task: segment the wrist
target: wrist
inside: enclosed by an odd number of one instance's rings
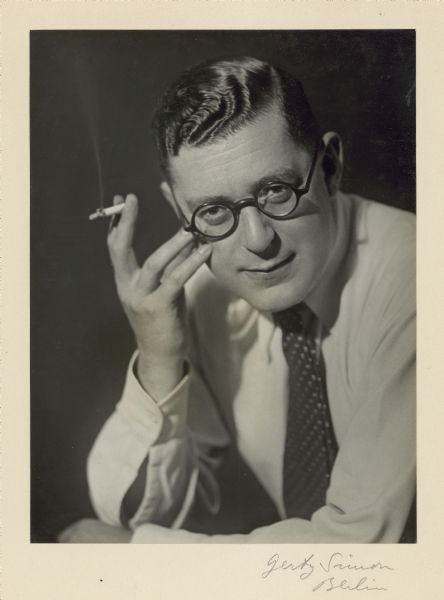
[[[156,401],[159,401],[170,393],[179,383],[183,378],[186,372],[185,361],[182,356],[157,358],[152,357],[148,357],[141,352],[136,360],[135,369],[135,374],[139,382],[147,393]]]

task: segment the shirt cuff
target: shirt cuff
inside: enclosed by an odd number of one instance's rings
[[[139,354],[137,350],[131,358],[127,372],[122,398],[116,406],[116,410],[141,426],[152,429],[154,425],[163,436],[169,438],[178,436],[185,430],[187,417],[189,382],[189,376],[188,372],[169,394],[157,402],[145,391],[135,375],[135,365]]]

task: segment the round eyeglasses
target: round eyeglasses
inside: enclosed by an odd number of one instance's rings
[[[309,190],[315,168],[320,147],[318,143],[310,169],[305,186],[301,188],[297,188],[290,183],[278,181],[270,181],[263,186],[254,197],[243,199],[235,203],[223,201],[202,203],[193,213],[189,224],[184,225],[184,230],[211,240],[220,240],[232,234],[238,226],[241,210],[246,207],[251,206],[255,207],[265,215],[277,220],[285,220],[297,217],[295,212],[298,207],[301,197],[306,194]]]

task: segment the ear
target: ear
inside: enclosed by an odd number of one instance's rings
[[[323,135],[322,139],[326,147],[322,161],[322,165],[326,186],[330,196],[334,197],[339,191],[342,178],[343,168],[343,151],[342,142],[340,136],[333,132],[328,132]]]
[[[178,218],[181,219],[181,214],[177,206],[171,187],[167,181],[162,181],[160,185],[160,189],[164,197],[172,208]]]

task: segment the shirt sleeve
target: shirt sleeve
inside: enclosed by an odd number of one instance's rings
[[[189,372],[169,395],[157,403],[145,392],[134,374],[134,365],[137,353],[131,359],[121,400],[101,430],[88,457],[87,474],[91,500],[100,519],[111,525],[120,525],[122,505],[125,495],[137,476],[141,466],[147,457],[145,487],[141,503],[129,524],[133,529],[143,523],[151,523],[174,528],[180,527],[197,494],[205,507],[212,512],[217,512],[219,505],[219,493],[214,474],[219,460],[213,449],[228,444],[225,432],[215,413],[211,397],[194,368],[190,366]],[[201,418],[199,428],[194,430],[190,427],[187,419],[190,395],[198,406]]]

